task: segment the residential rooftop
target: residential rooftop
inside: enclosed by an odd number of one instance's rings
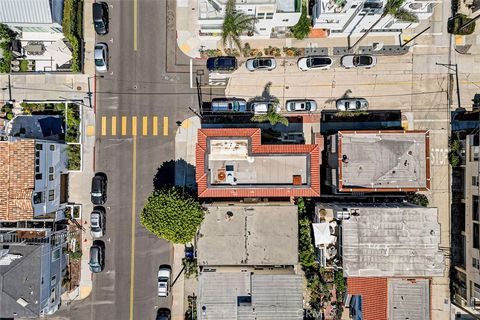
[[[204,273],[199,276],[197,308],[199,320],[213,319],[218,320],[228,319],[233,320],[248,320],[252,319],[263,320],[282,320],[303,319],[303,280],[301,275],[270,275],[239,272],[230,272],[226,273],[216,272]]]
[[[344,273],[346,277],[399,277],[404,276],[422,277],[443,276],[445,268],[444,255],[439,249],[440,241],[440,225],[437,220],[438,216],[437,209],[412,206],[401,207],[388,207],[384,206],[372,207],[357,206],[354,210],[347,209],[351,212],[355,211],[348,220],[343,220],[341,224],[341,247]]]
[[[430,295],[430,279],[420,278],[411,278],[407,279],[403,278],[378,278],[374,277],[364,278],[352,277],[347,279],[347,294],[353,296],[350,305],[353,306],[360,303],[361,305],[362,320],[376,320],[399,319],[421,320],[430,319],[431,310]]]
[[[319,171],[320,161],[319,155],[320,149],[319,145],[261,145],[261,129],[235,129],[199,129],[196,156],[197,168],[196,172],[199,197],[217,197],[221,198],[244,197],[271,197],[320,196],[320,175]]]
[[[429,133],[425,131],[339,131],[338,136],[338,191],[345,191],[422,191],[430,190],[430,167],[429,144]]]
[[[253,205],[243,204],[230,205],[226,204],[213,204],[208,207],[208,212],[205,216],[197,236],[197,261],[200,266],[223,266],[248,265],[252,266],[271,265],[296,265],[298,261],[298,230],[297,207],[293,205],[282,205],[260,204]]]

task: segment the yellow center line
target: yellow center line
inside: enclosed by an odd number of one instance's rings
[[[158,134],[158,118],[157,116],[153,116],[152,120],[152,124],[153,132],[152,131],[153,136],[157,136]]]
[[[106,129],[107,125],[107,120],[106,116],[102,116],[101,121],[101,135],[104,136],[106,135],[107,127]]]
[[[133,7],[134,20],[133,25],[134,23],[134,28],[133,33],[134,31],[133,37],[134,41],[133,48],[134,51],[137,51],[137,40],[138,24],[138,20],[137,22],[138,16],[138,0],[134,0],[133,2],[134,8]]]
[[[132,116],[132,136],[137,136],[137,118],[136,116]]]
[[[121,132],[122,136],[125,136],[127,131],[127,118],[126,116],[122,116],[121,121]]]
[[[112,136],[115,136],[117,133],[117,123],[116,119],[117,120],[116,116],[112,116],[111,121],[112,129],[111,127],[111,132]]]
[[[135,261],[135,235],[136,213],[136,138],[134,135],[133,140],[133,145],[132,158],[133,156],[132,165],[132,200],[131,223],[131,250],[130,273],[130,312],[129,319],[133,320],[134,295],[134,283]]]
[[[163,135],[166,136],[168,135],[168,117],[164,117],[163,120]]]
[[[143,116],[142,121],[142,132],[143,136],[146,136],[148,133],[148,118],[147,116]]]

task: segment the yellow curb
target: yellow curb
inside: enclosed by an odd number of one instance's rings
[[[464,36],[460,35],[456,35],[455,38],[455,44],[458,45],[463,45],[464,43]]]
[[[188,53],[191,49],[189,45],[187,43],[184,43],[178,47],[185,53]]]
[[[87,128],[87,136],[94,136],[95,134],[95,127],[92,125],[88,125]]]
[[[80,288],[80,293],[78,299],[78,300],[82,300],[86,298],[90,295],[92,291],[92,287],[87,287],[83,286],[81,287]]]
[[[188,129],[189,128],[191,124],[191,121],[192,120],[188,119],[182,122],[182,128]]]

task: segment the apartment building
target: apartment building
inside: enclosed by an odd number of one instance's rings
[[[51,141],[8,137],[6,141],[0,141],[0,221],[18,221],[38,219],[42,220],[63,220],[68,197],[67,144]]]
[[[62,281],[66,271],[66,259],[63,250],[66,245],[66,235],[64,230],[54,232],[47,228],[8,228],[4,226],[0,229],[0,318],[36,318],[54,313],[61,307]]]
[[[288,31],[288,28],[295,25],[299,20],[301,13],[301,0],[236,0],[236,10],[252,16],[256,17],[254,32],[249,35],[255,38],[267,38],[280,36]],[[202,37],[210,37],[219,38],[222,32],[222,28],[225,12],[225,7],[228,0],[198,0],[198,11],[199,35]]]
[[[199,129],[196,150],[196,179],[198,187],[198,197],[203,198],[278,198],[288,199],[292,197],[318,197],[320,193],[320,152],[321,146],[317,144],[266,145],[261,143],[261,129],[255,128],[241,128],[224,129]]]
[[[313,28],[329,30],[329,36],[336,37],[357,36],[362,34],[380,19],[372,31],[372,34],[400,34],[404,29],[418,27],[418,23],[407,22],[396,19],[391,16],[381,17],[385,7],[386,0],[316,0],[312,10]],[[435,6],[442,2],[436,1],[408,0],[403,4],[402,8],[417,15],[419,21],[426,20],[432,16]]]
[[[480,176],[480,146],[479,142],[480,138],[478,132],[475,132],[466,136],[465,143],[465,152],[464,179],[462,206],[464,209],[464,223],[462,223],[461,238],[459,245],[461,246],[459,252],[463,255],[461,263],[457,263],[454,267],[453,285],[454,289],[454,303],[474,314],[480,315],[480,210],[479,206],[480,200],[479,182]]]
[[[370,130],[360,131],[341,131],[327,137],[326,155],[328,159],[325,183],[331,188],[333,193],[344,193],[359,192],[363,193],[380,192],[409,192],[426,191],[430,189],[430,151],[429,132],[422,131],[384,130],[380,131]]]

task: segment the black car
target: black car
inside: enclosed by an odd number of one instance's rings
[[[99,240],[95,240],[92,245],[90,249],[90,255],[89,266],[92,273],[99,273],[104,270],[105,262],[105,246],[104,242]]]
[[[92,180],[91,191],[91,202],[96,205],[102,205],[106,202],[107,198],[107,178],[105,174],[101,173],[96,173]]]
[[[108,20],[109,22],[108,14],[108,7],[107,3],[103,2],[96,2],[98,3],[93,3],[93,18],[94,26],[95,30],[98,35],[106,35],[108,32]]]
[[[229,56],[223,56],[219,57],[212,57],[207,60],[207,67],[209,71],[232,71],[237,69],[237,61],[235,57]]]
[[[158,308],[156,320],[170,320],[171,318],[171,313],[169,309],[167,308],[160,308],[159,310]]]

